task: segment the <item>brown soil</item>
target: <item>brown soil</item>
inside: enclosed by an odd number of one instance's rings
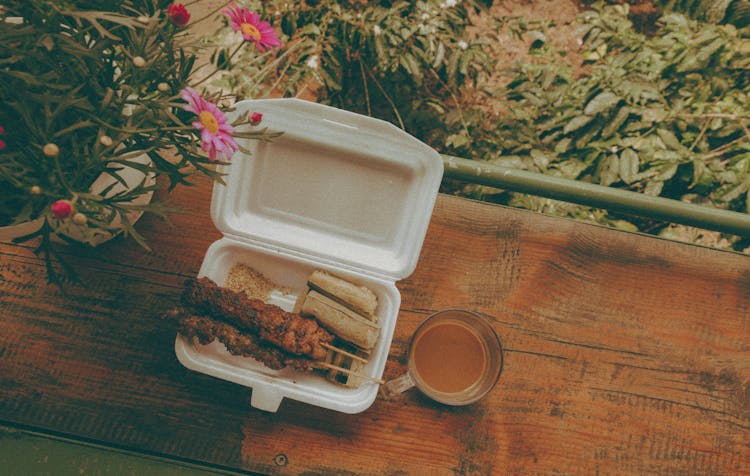
[[[568,52],[568,63],[572,65],[580,64],[579,46],[578,39],[575,33],[577,26],[575,22],[580,10],[578,2],[574,0],[499,0],[494,3],[488,14],[474,18],[476,29],[475,33],[479,36],[485,35],[490,37],[497,36],[497,41],[492,44],[490,49],[494,58],[497,62],[497,67],[491,81],[498,85],[505,84],[511,78],[509,71],[520,61],[533,61],[533,57],[528,54],[531,39],[527,38],[522,41],[511,35],[507,28],[498,34],[496,22],[504,18],[521,18],[532,22],[536,21],[544,24],[552,22],[554,27],[547,31],[550,44],[557,49]]]
[[[576,19],[581,10],[578,0],[496,0],[487,13],[475,16],[472,20],[474,26],[469,32],[476,38],[491,42],[489,49],[495,64],[494,72],[477,87],[487,92],[491,98],[493,92],[499,91],[516,76],[515,69],[520,62],[529,63],[536,59],[529,52],[533,38],[527,34],[522,39],[514,35],[511,26],[518,20],[526,20],[530,27],[537,28],[543,27],[547,38],[547,45],[558,51],[563,51],[566,55],[560,59],[573,68],[579,68],[581,63],[579,38],[576,33],[577,26]],[[490,117],[502,115],[504,111],[498,108],[498,102],[486,101],[479,105]],[[475,102],[478,98],[487,96],[465,92],[463,100],[469,103]]]

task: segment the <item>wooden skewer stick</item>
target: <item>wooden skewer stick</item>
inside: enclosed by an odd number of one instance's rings
[[[323,362],[316,362],[316,364],[324,368],[336,370],[344,373],[350,375],[374,382],[380,384],[384,384],[385,382],[384,380],[376,378],[370,376],[355,372],[345,368],[331,364]]]
[[[336,352],[340,354],[351,358],[367,364],[368,360],[362,357],[339,348],[324,342],[320,345],[325,348]]]

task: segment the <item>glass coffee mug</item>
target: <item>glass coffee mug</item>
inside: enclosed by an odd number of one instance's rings
[[[407,373],[382,385],[385,396],[391,397],[415,387],[428,397],[443,404],[459,406],[474,403],[486,395],[497,383],[503,367],[503,355],[501,343],[490,322],[479,314],[467,310],[449,309],[432,314],[419,325],[411,340],[408,352]]]

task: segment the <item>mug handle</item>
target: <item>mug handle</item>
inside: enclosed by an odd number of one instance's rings
[[[407,372],[402,375],[385,383],[381,387],[381,391],[384,396],[388,398],[391,398],[404,392],[414,387],[415,383],[410,374]]]

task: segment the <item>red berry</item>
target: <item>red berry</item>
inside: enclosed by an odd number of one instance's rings
[[[71,215],[72,209],[72,205],[70,201],[66,200],[59,200],[51,205],[51,210],[53,214],[57,219],[61,220],[66,218]]]

